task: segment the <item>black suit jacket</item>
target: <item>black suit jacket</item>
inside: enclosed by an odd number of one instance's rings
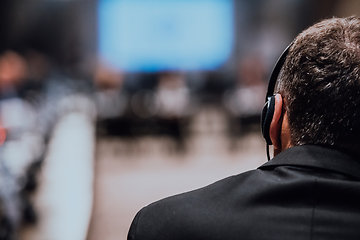
[[[200,189],[170,197],[153,203],[139,211],[133,221],[128,234],[128,240],[199,240],[262,239],[287,240],[306,239],[313,240],[322,239],[326,240],[337,239],[341,240],[360,239],[360,162],[339,151],[323,147],[310,145],[293,147],[283,152],[257,169],[224,179]]]

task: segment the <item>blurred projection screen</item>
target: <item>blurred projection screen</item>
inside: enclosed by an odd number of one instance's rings
[[[222,65],[230,56],[233,44],[233,4],[231,0],[100,0],[98,8],[99,18],[99,53],[101,58],[111,65],[124,71],[133,72],[153,72],[167,70],[212,70]]]

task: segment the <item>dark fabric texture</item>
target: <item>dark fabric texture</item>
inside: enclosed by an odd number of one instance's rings
[[[128,240],[229,240],[264,239],[305,240],[360,239],[360,162],[339,151],[319,146],[309,146],[291,147],[257,169],[227,178],[200,189],[166,198],[144,207],[135,217],[129,231]]]

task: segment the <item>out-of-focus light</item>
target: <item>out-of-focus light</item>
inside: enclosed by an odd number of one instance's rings
[[[118,68],[127,71],[149,71],[172,70],[208,70],[216,68],[226,61],[231,53],[233,42],[233,4],[231,0],[113,0],[99,0],[99,55],[107,62]]]

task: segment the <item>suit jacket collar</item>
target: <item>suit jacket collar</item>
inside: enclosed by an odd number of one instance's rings
[[[335,149],[330,148],[321,146],[313,145],[305,145],[299,146],[292,147],[282,152],[268,162],[258,168],[261,169],[266,169],[273,168],[276,166],[296,166],[309,167],[320,168],[329,170],[341,173],[352,176],[356,178],[360,178],[360,159],[355,159],[349,155]]]

